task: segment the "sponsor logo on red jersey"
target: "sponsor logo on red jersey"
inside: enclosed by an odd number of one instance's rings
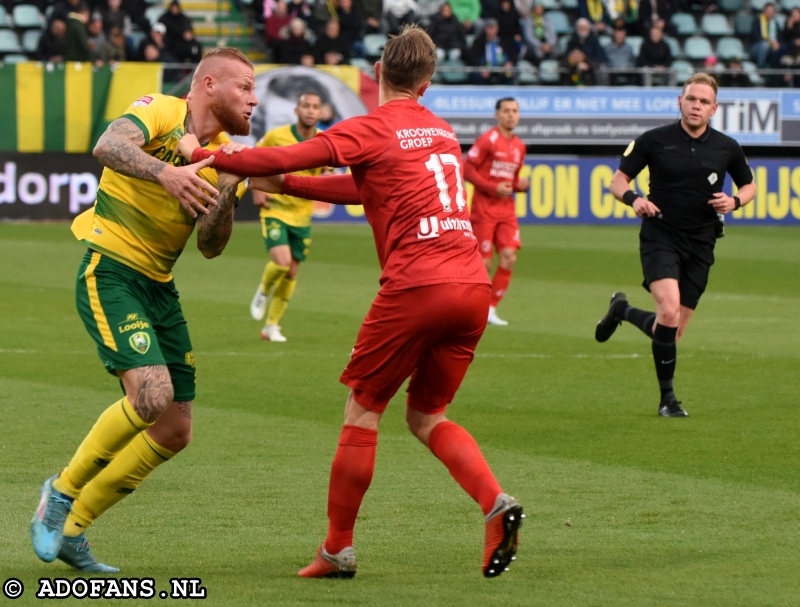
[[[441,221],[435,216],[430,217],[424,217],[420,219],[420,226],[417,235],[418,239],[423,239],[438,238],[441,232],[453,230],[463,230],[465,236],[474,238],[472,231],[472,226],[470,221],[456,218],[447,218]]]

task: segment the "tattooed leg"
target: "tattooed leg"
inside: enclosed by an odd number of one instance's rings
[[[174,392],[170,376],[167,367],[163,365],[152,365],[128,370],[120,373],[121,380],[125,389],[128,399],[135,411],[144,422],[151,424],[156,421],[159,417],[170,405],[173,399]]]

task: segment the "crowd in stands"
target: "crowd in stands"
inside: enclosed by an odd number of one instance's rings
[[[651,85],[675,83],[669,78],[679,64],[717,74],[720,81],[746,87],[756,83],[772,86],[793,86],[791,74],[753,75],[755,69],[800,68],[800,0],[782,0],[788,12],[779,12],[769,0],[251,0],[250,9],[255,22],[262,23],[268,62],[303,65],[355,63],[363,68],[380,55],[381,46],[367,43],[399,32],[404,24],[421,23],[437,45],[442,65],[470,67],[463,80],[481,84],[514,83],[523,68],[548,67],[557,75],[547,82],[578,86],[595,84],[640,85],[645,72]],[[203,50],[195,36],[190,17],[183,12],[179,0],[173,0],[154,24],[147,18],[148,0],[58,0],[54,6],[44,6],[49,0],[32,0],[41,12],[43,29],[34,58],[47,61],[93,61],[99,64],[125,60],[196,64]],[[706,44],[698,54],[688,52],[696,37]],[[706,19],[715,18],[720,31],[706,31]],[[22,0],[3,0],[6,15]],[[8,17],[0,13],[0,26]],[[242,0],[232,0],[241,8]]]

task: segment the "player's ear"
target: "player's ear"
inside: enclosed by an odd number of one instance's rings
[[[376,62],[374,66],[375,74],[375,80],[379,82],[380,80],[380,73],[381,65],[379,60],[378,62]]]
[[[431,81],[426,81],[420,88],[418,91],[418,97],[422,97],[428,88],[431,84]]]

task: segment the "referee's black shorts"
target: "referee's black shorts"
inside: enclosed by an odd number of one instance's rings
[[[715,238],[711,235],[688,235],[663,225],[656,219],[645,219],[642,223],[640,234],[640,255],[644,277],[643,286],[649,291],[649,285],[654,281],[667,278],[676,279],[679,284],[681,305],[694,310],[698,304],[701,296],[707,286],[709,271],[714,262],[714,254]]]

